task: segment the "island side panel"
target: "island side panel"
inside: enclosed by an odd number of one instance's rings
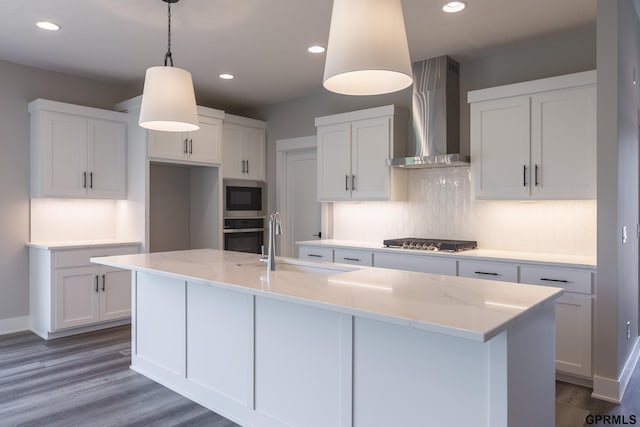
[[[271,425],[317,427],[335,426],[340,427],[351,427],[351,381],[352,319],[350,315],[270,298],[256,297],[255,304],[255,397],[256,425]]]
[[[489,344],[391,324],[379,321],[356,317],[354,321],[353,392],[353,426],[358,427],[385,427],[389,426],[420,427],[428,425],[439,426],[488,426],[489,398]]]

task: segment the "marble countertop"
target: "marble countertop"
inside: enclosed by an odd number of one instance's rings
[[[136,241],[109,239],[103,240],[95,240],[73,241],[32,241],[25,244],[25,246],[42,249],[77,249],[101,247],[112,246],[142,245],[140,241]]]
[[[285,258],[277,258],[277,270],[268,274],[266,264],[259,261],[259,255],[209,249],[115,256],[90,259],[96,263],[136,271],[156,273],[166,276],[284,300],[435,332],[485,342],[500,333],[538,307],[551,302],[562,294],[562,289],[541,286],[527,285],[379,268],[317,263]]]
[[[324,247],[340,247],[344,248],[381,251],[427,256],[434,256],[453,257],[457,259],[466,259],[496,261],[510,261],[524,263],[541,263],[574,268],[580,268],[595,269],[597,265],[595,256],[586,256],[559,254],[510,251],[499,250],[481,249],[468,250],[457,252],[439,252],[385,247],[381,244],[366,242],[325,239],[321,240],[300,241],[295,244],[300,245]]]

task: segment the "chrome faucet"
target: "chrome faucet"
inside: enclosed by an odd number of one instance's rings
[[[268,247],[266,259],[264,256],[260,259],[268,263],[268,271],[275,271],[275,235],[281,235],[282,231],[279,212],[276,209],[270,216],[268,230],[269,235],[268,238]]]

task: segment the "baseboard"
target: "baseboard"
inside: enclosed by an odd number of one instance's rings
[[[0,335],[8,334],[18,332],[29,330],[29,316],[18,317],[5,319],[0,319]]]
[[[55,332],[46,332],[42,333],[38,331],[32,329],[32,332],[46,340],[54,339],[83,333],[96,331],[99,330],[123,325],[132,323],[130,318],[123,318],[125,319],[120,319],[101,323],[93,324],[85,326],[72,328],[59,331]]]
[[[619,404],[622,400],[627,387],[639,358],[640,358],[640,339],[636,338],[633,348],[618,379],[612,379],[595,375],[594,376],[592,397],[603,400]]]

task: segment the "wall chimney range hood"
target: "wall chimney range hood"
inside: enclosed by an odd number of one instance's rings
[[[459,64],[447,55],[413,63],[412,127],[409,142],[409,151],[413,156],[386,160],[386,166],[410,168],[422,168],[468,166],[470,158],[459,154],[460,137],[459,124]]]

